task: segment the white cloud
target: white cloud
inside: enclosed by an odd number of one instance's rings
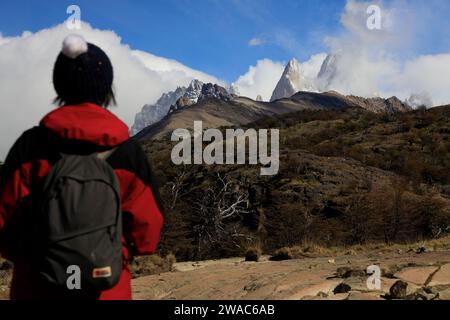
[[[256,66],[250,66],[248,71],[244,75],[240,76],[234,84],[238,88],[240,95],[255,99],[260,94],[264,101],[269,101],[273,91],[283,72],[285,65],[280,62],[275,62],[269,59],[264,59],[257,61]]]
[[[328,54],[324,53],[320,53],[314,55],[310,57],[310,59],[304,62],[300,63],[300,67],[301,71],[306,78],[312,79],[316,78],[324,61]]]
[[[168,81],[177,81],[181,77],[185,77],[189,74],[189,78],[193,78],[198,79],[205,83],[209,82],[216,83],[222,85],[226,85],[224,81],[219,80],[215,77],[207,74],[203,72],[195,70],[184,65],[177,61],[161,57],[156,56],[152,54],[142,51],[138,50],[134,50],[130,53],[142,62],[146,68],[155,71],[159,73],[161,77]]]
[[[0,36],[0,106],[2,115],[0,126],[0,159],[4,159],[6,153],[13,143],[23,131],[37,124],[44,115],[56,107],[51,103],[55,95],[52,83],[52,73],[53,65],[60,50],[64,37],[72,32],[62,24],[52,28],[45,29],[35,33],[25,32],[21,36],[7,38]],[[114,84],[117,96],[118,106],[111,109],[130,126],[133,122],[135,114],[140,111],[143,105],[154,102],[165,92],[172,90],[181,85],[187,85],[192,79],[197,78],[201,81],[223,83],[219,80],[206,74],[187,67],[176,61],[162,58],[140,51],[131,50],[128,46],[122,43],[120,37],[112,31],[94,29],[90,25],[83,23],[82,29],[76,31],[89,41],[101,47],[109,56],[114,67],[115,77]]]
[[[450,59],[450,53],[404,58],[418,46],[416,36],[420,31],[426,30],[426,24],[433,21],[424,21],[427,16],[426,12],[402,1],[389,2],[389,7],[381,1],[376,2],[381,7],[382,25],[381,30],[369,30],[366,25],[367,14],[366,9],[373,3],[348,0],[344,11],[341,16],[341,23],[345,28],[345,32],[336,37],[325,39],[331,52],[337,56],[335,68],[336,72],[330,84],[322,90],[335,90],[345,94],[353,94],[363,96],[379,95],[384,97],[395,95],[401,99],[406,99],[413,95],[430,96],[435,105],[450,103]]]
[[[261,38],[253,38],[248,42],[249,46],[261,46],[265,44],[265,40],[264,40]]]
[[[388,86],[391,88],[389,94],[395,94],[403,98],[407,98],[411,94],[427,95],[429,100],[433,101],[434,105],[442,105],[450,103],[450,53],[448,54],[430,55],[422,56],[409,60],[403,64],[402,69],[399,73],[393,75],[388,81]]]
[[[11,38],[5,37],[4,38],[1,32],[0,33],[0,46],[4,44],[5,44],[11,40]]]

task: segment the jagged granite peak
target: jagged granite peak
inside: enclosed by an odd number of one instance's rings
[[[285,68],[281,78],[278,83],[273,92],[271,99],[273,101],[284,98],[288,98],[304,88],[305,80],[301,73],[300,66],[297,60],[294,58],[289,61],[289,62]]]
[[[230,93],[224,88],[216,84],[209,83],[203,85],[200,97],[199,96],[199,101],[201,101],[205,99],[210,98],[218,99],[223,101],[227,101],[231,100],[232,97]]]
[[[182,96],[170,106],[168,113],[169,114],[181,108],[192,105],[197,103],[202,92],[203,85],[204,85],[202,81],[197,80],[193,80],[190,84],[186,90],[186,91],[183,96]]]
[[[369,111],[376,113],[388,113],[407,112],[413,110],[410,106],[394,96],[386,99],[379,97],[369,98],[365,98],[353,95],[345,96],[338,94],[329,92],[325,94],[329,94],[338,95],[344,97],[351,103],[353,103],[357,106]]]
[[[131,135],[135,135],[145,128],[157,122],[167,115],[171,106],[181,97],[186,93],[187,89],[184,87],[178,87],[175,91],[171,91],[162,95],[155,104],[148,104],[144,106],[140,112],[135,115],[135,121],[130,130]]]
[[[232,95],[224,88],[216,84],[208,83],[204,84],[199,81],[195,83],[191,83],[191,86],[187,90],[185,94],[181,97],[170,107],[169,114],[174,112],[182,108],[186,107],[191,106],[206,99],[211,98],[223,101],[228,101],[232,99]]]
[[[174,111],[179,107],[196,104],[202,92],[203,82],[195,79],[190,82],[189,87],[178,87],[175,91],[171,91],[162,95],[155,104],[149,104],[144,106],[141,112],[135,115],[135,121],[130,130],[132,135],[135,135],[143,129],[159,121],[169,113]]]
[[[317,77],[318,87],[320,91],[324,91],[327,90],[336,76],[337,72],[337,68],[338,56],[335,54],[328,54],[321,67]]]
[[[186,98],[190,100],[194,103],[196,103],[202,91],[202,88],[204,84],[201,81],[197,80],[193,80],[188,87],[184,96]]]

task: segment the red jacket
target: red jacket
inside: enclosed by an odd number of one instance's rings
[[[158,191],[152,184],[151,170],[146,157],[138,142],[129,139],[128,128],[125,124],[110,112],[94,104],[86,103],[80,105],[60,107],[44,117],[39,126],[26,131],[18,140],[10,151],[1,172],[0,179],[0,254],[7,259],[13,261],[15,265],[11,287],[11,299],[36,299],[30,285],[30,278],[32,273],[27,262],[29,252],[17,248],[16,243],[26,219],[27,213],[31,212],[29,204],[30,195],[41,185],[61,153],[87,154],[117,148],[107,161],[112,166],[120,181],[123,216],[123,242],[124,268],[119,283],[110,290],[102,292],[100,299],[131,299],[131,278],[128,263],[132,255],[146,255],[154,252],[158,243],[163,222],[162,208],[160,204]]]

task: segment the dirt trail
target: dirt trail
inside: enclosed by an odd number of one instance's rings
[[[408,253],[384,254],[379,253],[358,255],[348,255],[336,257],[319,257],[273,262],[264,257],[260,262],[244,262],[244,258],[236,258],[212,261],[176,263],[174,267],[177,271],[133,279],[134,299],[203,299],[212,300],[231,299],[365,299],[380,299],[389,293],[390,288],[400,279],[408,283],[408,288],[400,298],[406,298],[443,299],[450,298],[450,250],[417,254],[412,252]],[[369,290],[367,286],[368,275],[363,272],[371,265],[378,265],[383,271],[380,290]]]

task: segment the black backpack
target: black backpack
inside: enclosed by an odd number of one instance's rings
[[[37,272],[39,287],[53,288],[53,292],[72,293],[81,296],[110,289],[118,283],[122,270],[122,220],[119,183],[113,169],[105,160],[114,150],[103,153],[97,153],[89,155],[61,155],[61,159],[56,163],[45,180],[39,202],[39,213],[35,218],[33,235],[34,241],[33,262]]]

